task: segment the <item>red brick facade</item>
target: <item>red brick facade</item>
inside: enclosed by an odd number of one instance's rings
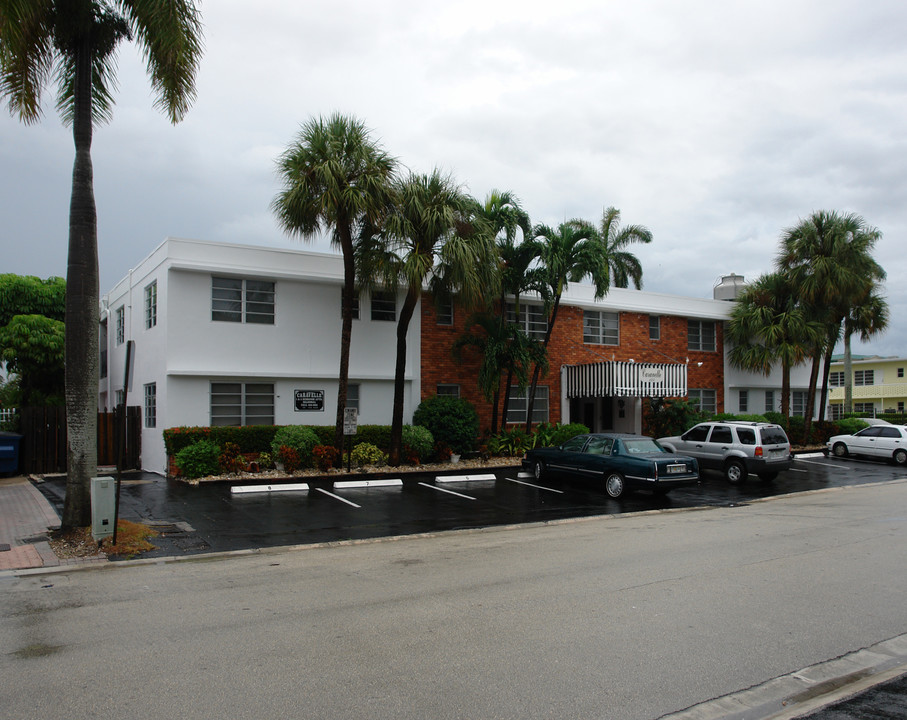
[[[619,345],[592,345],[583,343],[583,308],[562,305],[559,310],[549,348],[550,371],[539,384],[548,386],[550,399],[549,422],[561,422],[561,383],[560,368],[565,365],[634,360],[638,362],[659,363],[685,362],[688,358],[688,388],[715,390],[717,408],[720,413],[724,409],[723,340],[723,324],[716,319],[716,350],[707,352],[688,350],[688,318],[665,314],[660,316],[660,340],[650,340],[649,314],[620,311]],[[467,313],[459,307],[454,311],[454,325],[438,325],[434,303],[429,295],[424,295],[422,304],[421,361],[421,398],[425,399],[436,394],[438,384],[458,384],[460,396],[474,404],[478,410],[482,431],[487,430],[491,425],[492,404],[485,400],[478,388],[476,379],[480,358],[475,348],[465,348],[460,365],[452,357],[451,348],[456,339],[466,332]]]

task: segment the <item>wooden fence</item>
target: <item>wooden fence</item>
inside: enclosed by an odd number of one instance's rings
[[[20,448],[20,472],[41,474],[66,472],[66,432],[65,409],[61,407],[31,407],[19,409],[20,420],[19,431],[23,436]],[[117,466],[117,449],[123,426],[122,414],[124,407],[120,406],[112,413],[98,413],[98,466]],[[122,469],[141,468],[141,408],[137,406],[126,407],[126,432]]]

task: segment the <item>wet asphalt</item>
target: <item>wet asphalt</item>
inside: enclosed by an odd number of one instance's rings
[[[123,473],[119,517],[154,525],[162,534],[154,540],[157,549],[141,555],[147,558],[276,547],[415,534],[661,509],[744,505],[751,500],[798,492],[906,478],[907,469],[883,462],[830,458],[820,454],[798,455],[793,467],[769,483],[752,476],[741,485],[729,485],[721,474],[705,471],[698,486],[676,489],[665,498],[634,492],[619,501],[610,499],[602,489],[593,485],[552,480],[535,481],[517,466],[464,472],[489,478],[450,482],[433,473],[403,474],[401,486],[336,489],[328,479],[309,480],[310,490],[231,494],[231,485],[257,484],[253,480],[192,485],[150,473]],[[58,511],[62,512],[65,478],[59,477],[35,483]],[[276,487],[279,481],[266,480]]]

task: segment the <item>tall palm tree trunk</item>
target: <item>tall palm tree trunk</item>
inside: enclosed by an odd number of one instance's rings
[[[804,444],[808,444],[810,440],[812,422],[814,412],[816,391],[821,359],[821,351],[817,349],[812,359],[810,375],[805,412],[804,431],[804,436],[803,440]]]
[[[789,431],[790,423],[790,377],[791,371],[789,362],[782,360],[782,377],[781,400],[781,412],[784,418],[785,425],[785,429]]]
[[[825,349],[822,374],[823,379],[818,418],[819,423],[824,422],[825,418],[826,407],[828,403],[828,385],[834,347],[837,341],[837,334],[833,335],[830,334],[828,342]]]
[[[353,243],[348,222],[341,222],[340,227],[340,236],[344,265],[344,284],[342,292],[342,322],[337,407],[335,425],[334,446],[342,457],[343,450],[343,435],[344,413],[348,392],[349,361],[351,342],[352,320],[352,309],[355,292],[355,263]]]
[[[853,413],[853,377],[850,333],[845,327],[844,336],[844,407],[843,409],[845,414],[849,414]]]
[[[69,224],[69,239],[65,311],[65,392],[67,427],[67,484],[61,525],[66,530],[91,524],[90,479],[97,474],[97,438],[98,344],[99,333],[98,312],[99,294],[96,209],[93,188],[93,173],[91,155],[92,131],[92,71],[90,42],[86,34],[77,50],[73,128],[75,151]]]
[[[397,325],[395,379],[389,462],[394,466],[400,464],[401,456],[404,396],[405,374],[407,355],[407,338],[408,328],[421,293],[421,289],[417,286],[410,286],[407,292]]]

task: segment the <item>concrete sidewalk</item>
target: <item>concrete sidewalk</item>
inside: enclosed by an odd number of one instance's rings
[[[53,552],[46,538],[48,531],[60,528],[60,518],[45,497],[25,477],[0,478],[0,570],[12,570],[58,566],[63,564]]]

